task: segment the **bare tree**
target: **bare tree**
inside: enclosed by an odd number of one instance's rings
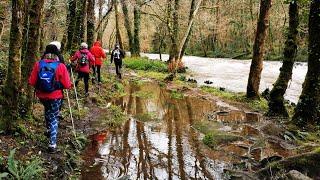
[[[254,45],[253,50],[253,57],[251,65],[250,71],[247,88],[247,92],[246,96],[249,98],[259,98],[259,89],[261,77],[261,73],[263,68],[264,50],[264,46],[267,33],[267,31],[269,24],[269,18],[272,1],[273,0],[261,0],[260,9],[260,13],[257,28],[256,36]]]

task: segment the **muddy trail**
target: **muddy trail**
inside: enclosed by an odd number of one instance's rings
[[[295,146],[286,142],[279,136],[281,129],[273,124],[267,123],[260,114],[237,108],[215,98],[191,91],[179,94],[176,90],[169,90],[160,86],[154,82],[147,81],[140,83],[132,82],[125,86],[126,95],[113,101],[114,105],[121,106],[122,110],[130,117],[122,127],[111,131],[107,129],[90,137],[92,141],[87,146],[83,155],[84,163],[81,176],[82,179],[207,179],[229,179],[229,174],[225,173],[225,169],[238,169],[251,171],[262,166],[262,162],[270,157],[286,157],[294,154],[292,150]],[[205,146],[201,139],[205,136],[200,131],[211,134],[212,141],[211,148]],[[89,126],[101,128],[102,125],[97,122]]]

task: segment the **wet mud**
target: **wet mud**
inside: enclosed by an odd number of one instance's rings
[[[113,103],[122,107],[123,111],[127,113],[130,117],[123,127],[111,131],[107,130],[99,133],[92,136],[92,142],[88,146],[83,157],[85,161],[82,171],[82,179],[228,179],[227,175],[224,173],[224,169],[232,169],[235,164],[244,163],[244,166],[248,165],[248,159],[258,162],[264,158],[272,155],[287,156],[290,154],[284,154],[286,148],[281,147],[282,139],[275,136],[263,134],[260,128],[251,124],[258,124],[262,126],[262,116],[253,112],[247,112],[227,107],[221,107],[218,102],[208,99],[191,95],[174,98],[171,91],[165,89],[152,82],[146,82],[141,85],[137,85],[133,83],[125,87],[126,95],[114,101]],[[194,128],[194,125],[203,121],[216,124],[217,131],[232,134],[241,138],[231,142],[220,143],[213,149],[206,147],[202,142],[203,135]],[[273,137],[273,142],[268,136]],[[262,145],[257,145],[260,140]]]

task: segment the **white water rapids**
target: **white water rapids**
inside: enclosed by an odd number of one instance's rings
[[[210,86],[219,87],[223,87],[230,91],[237,92],[245,92],[250,68],[251,60],[236,60],[224,58],[207,58],[192,56],[184,56],[183,61],[192,73],[194,79],[196,79],[199,85],[205,85],[204,81],[208,80],[214,83]],[[292,102],[297,103],[297,102],[302,90],[302,84],[304,81],[305,76],[307,72],[307,63],[296,63],[293,70],[293,75],[292,79],[289,83],[289,87],[287,90],[285,97],[288,100]],[[275,82],[279,74],[279,70],[283,62],[273,61],[264,61],[264,64],[260,86],[260,92],[268,88],[271,90],[274,82]],[[145,56],[151,59],[160,59],[159,54],[142,54],[142,56]],[[168,60],[169,56],[167,55],[162,55],[162,60]]]

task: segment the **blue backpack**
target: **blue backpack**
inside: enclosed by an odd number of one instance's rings
[[[57,90],[56,85],[55,75],[57,67],[59,66],[59,62],[50,62],[50,63],[43,61],[45,60],[40,60],[39,65],[39,70],[37,84],[37,89],[44,92],[50,93],[56,90]]]

